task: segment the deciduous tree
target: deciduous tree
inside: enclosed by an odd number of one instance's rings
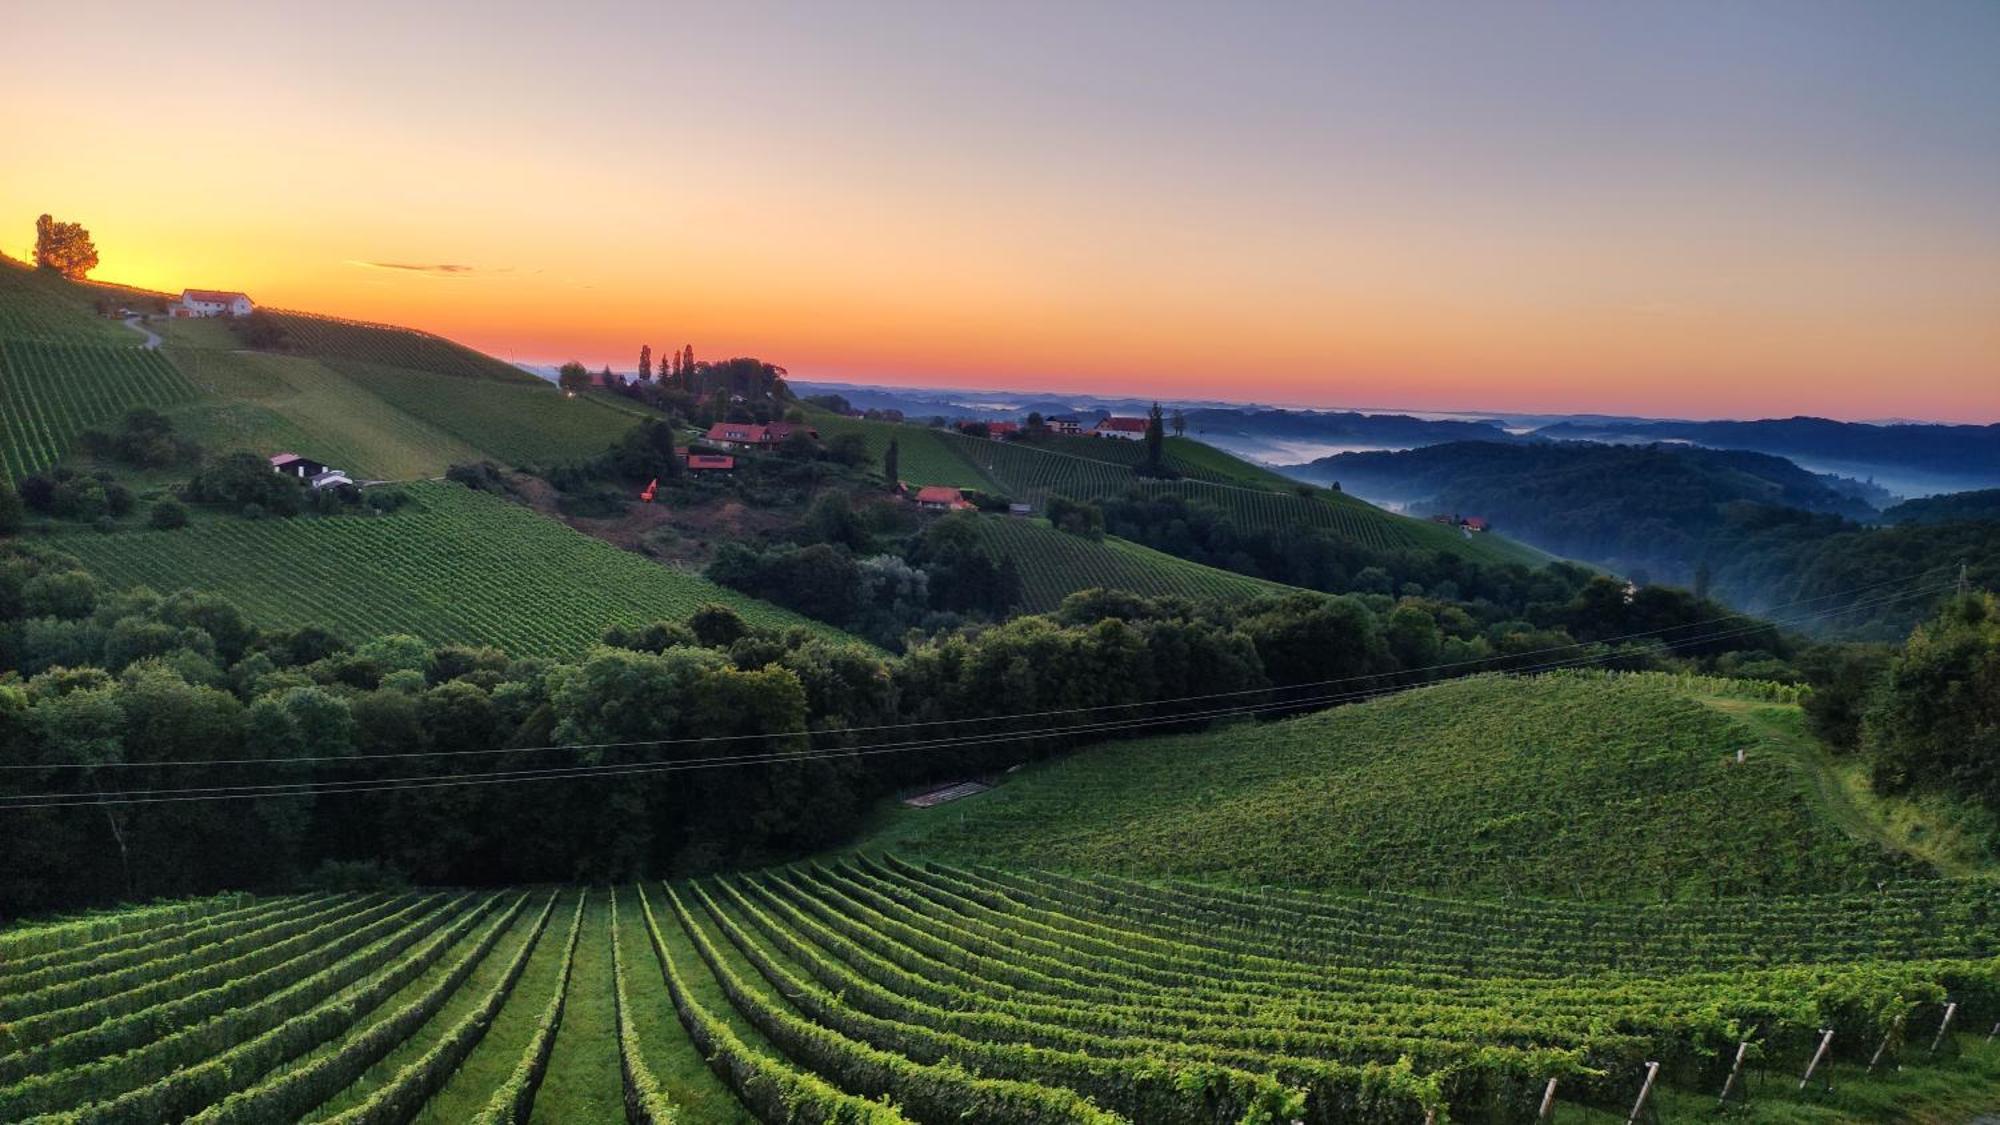
[[[79,223],[55,221],[48,213],[37,218],[35,260],[38,267],[53,270],[71,280],[83,280],[99,261],[97,251],[88,231]]]

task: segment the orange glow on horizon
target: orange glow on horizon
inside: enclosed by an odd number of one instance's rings
[[[1746,124],[1714,123],[1695,85],[1617,87],[1612,125],[1591,119],[1591,92],[1533,87],[1541,59],[1495,72],[1500,97],[1426,100],[1436,83],[1479,80],[1486,56],[1399,87],[1401,71],[1270,62],[1285,40],[1151,42],[1123,23],[1067,29],[1117,67],[1104,81],[1028,42],[984,56],[970,44],[1012,35],[997,16],[931,11],[954,65],[936,68],[888,27],[710,12],[649,13],[583,2],[589,18],[533,12],[325,11],[244,5],[192,29],[140,5],[9,11],[32,37],[86,37],[100,57],[81,88],[41,51],[0,77],[0,96],[35,109],[0,122],[5,152],[35,154],[0,177],[0,249],[23,257],[40,211],[89,226],[103,255],[98,277],[153,288],[240,288],[264,305],[422,327],[511,360],[632,368],[641,344],[770,359],[799,379],[1392,409],[2000,422],[2000,242],[1977,135],[1895,164],[1910,129],[1862,135],[1851,116],[1792,120],[1792,100],[1737,93]],[[1374,30],[1413,51],[1475,50],[1480,37],[1400,25]],[[1354,89],[1263,88],[1258,82],[1338,82],[1354,71]],[[209,101],[231,107],[226,121],[176,111]]]

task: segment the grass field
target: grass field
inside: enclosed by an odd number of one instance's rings
[[[1644,899],[1802,890],[1848,890],[1921,873],[1916,862],[1848,834],[1822,815],[1791,754],[1773,749],[1755,730],[1705,704],[1669,678],[1558,673],[1529,679],[1491,676],[1455,681],[1289,721],[1124,742],[1032,768],[945,818],[908,818],[923,834],[896,842],[944,855],[1112,872],[1323,886]]]
[[[754,623],[776,626],[802,625],[830,636],[843,636],[830,628],[603,543],[509,502],[451,484],[425,481],[408,487],[414,502],[393,514],[210,522],[175,531],[65,534],[50,541],[114,585],[147,585],[163,592],[189,587],[224,595],[262,625],[281,628],[319,623],[355,640],[388,633],[411,633],[433,643],[464,642],[496,645],[517,656],[578,656],[610,625],[684,619],[705,603],[727,604]]]
[[[0,1121],[659,1122],[717,1125],[762,1121],[1160,1123],[1532,1120],[1553,1077],[1556,1121],[1585,1122],[1627,1109],[1654,1061],[1665,1106],[1711,1107],[1741,1040],[1751,1042],[1746,1121],[1865,1120],[1935,1108],[1975,1113],[2000,1091],[2000,1052],[1980,1039],[2000,997],[1989,917],[2000,901],[1992,882],[1927,882],[1882,893],[1644,906],[1473,902],[1408,895],[1363,896],[1072,875],[1043,868],[926,863],[876,855],[668,885],[202,901],[174,914],[151,911],[94,943],[41,942],[34,928],[0,932],[0,947],[53,948],[20,967],[0,965],[13,989],[0,1057]],[[1798,1092],[1794,1080],[1825,1028],[1835,1032],[1831,1091]],[[1930,1053],[1947,989],[1961,1007],[1951,1052]],[[1866,1076],[1861,1063],[1888,1033],[1896,1067]]]
[[[1023,612],[1039,613],[1053,610],[1068,594],[1094,587],[1124,590],[1152,597],[1175,596],[1193,599],[1240,599],[1294,591],[1289,587],[1198,564],[1113,537],[1092,540],[1054,530],[1046,521],[993,516],[981,518],[976,527],[1000,557],[1013,559],[1023,579]]]

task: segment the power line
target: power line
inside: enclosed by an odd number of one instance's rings
[[[1274,689],[1262,687],[1183,696],[1003,714],[763,733],[668,737],[663,738],[444,751],[404,751],[343,755],[312,755],[288,758],[258,757],[93,763],[0,763],[0,770],[54,770],[156,768],[211,768],[248,765],[292,766],[328,762],[337,763],[611,749],[857,734],[978,722],[984,724],[1258,695]],[[1520,660],[1525,657],[1613,644],[1726,622],[1745,622],[1743,633],[1877,606],[1878,602],[1867,600],[1829,610],[1804,613],[1794,621],[1737,613],[1590,640],[1385,672],[1365,673],[1286,686],[1286,690],[1313,688]],[[1863,593],[1906,581],[1894,579],[1774,606],[1773,611]],[[1918,596],[1947,588],[1948,584],[1908,592],[1907,596]]]
[[[347,794],[673,772],[747,765],[808,762],[965,747],[1049,735],[1071,735],[1146,728],[1212,718],[1255,714],[1363,699],[1434,685],[1437,681],[1225,707],[1209,711],[1134,718],[1029,731],[995,732],[856,748],[827,748],[817,751],[744,754],[666,762],[544,767],[479,775],[438,775],[345,781],[313,781],[117,791],[95,794],[59,793],[0,796],[0,808],[26,809]],[[1619,658],[1622,652],[1594,652],[1506,671],[1517,674],[1554,670]],[[1758,622],[1729,630],[1666,642],[1670,645],[1707,642],[1765,629],[1768,623]],[[1920,589],[1876,600],[1880,605],[1930,592]],[[1816,616],[1828,616],[1866,606],[1861,604],[1821,611]],[[1387,675],[1408,675],[1425,669],[1409,669]]]

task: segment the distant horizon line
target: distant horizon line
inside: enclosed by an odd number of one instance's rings
[[[1803,419],[1886,428],[1894,426],[1928,426],[1982,429],[2000,425],[2000,421],[1968,422],[1905,417],[1849,419],[1805,412],[1757,417],[1721,416],[1656,415],[1583,410],[1487,410],[1315,404],[1294,402],[1155,396],[1072,390],[1030,390],[929,383],[879,383],[786,374],[788,384],[906,393],[921,392],[988,395],[1006,398],[1083,399],[1104,402],[1158,402],[1162,405],[1329,414],[1355,414],[1383,417],[1407,417],[1421,420],[1508,421],[1520,419],[1545,419],[1659,423],[1776,422]],[[509,359],[505,361],[539,375],[554,371],[561,363]],[[608,367],[614,375],[633,377],[637,369],[621,369],[613,365],[600,365],[599,370]],[[970,404],[958,404],[968,409],[980,409]]]

